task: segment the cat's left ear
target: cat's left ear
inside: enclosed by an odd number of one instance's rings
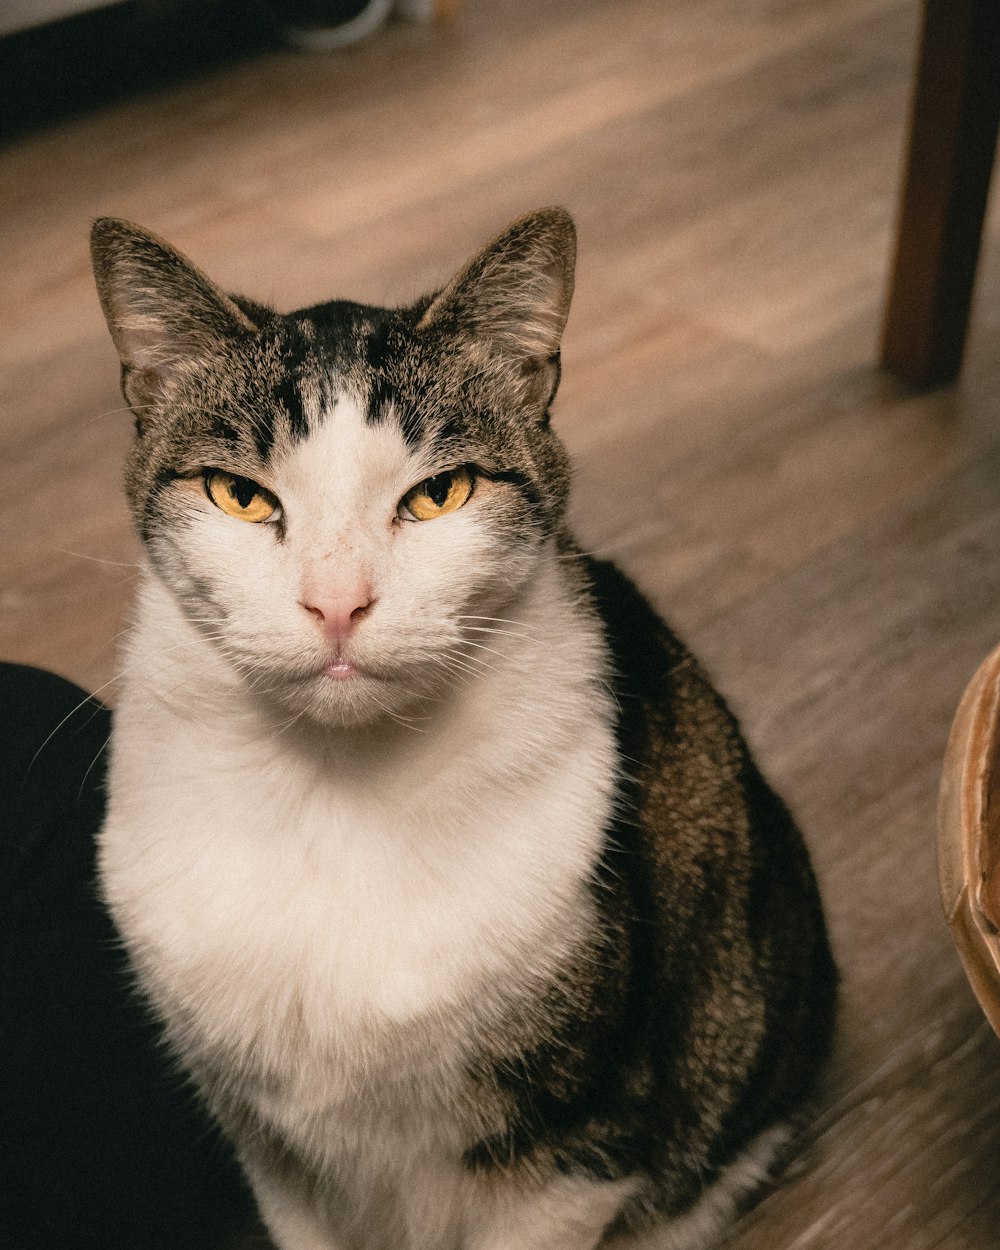
[[[540,416],[546,412],[558,386],[560,345],[573,292],[577,234],[571,217],[563,208],[547,208],[518,219],[475,258],[434,298],[418,325],[418,332],[434,328],[456,339],[470,341],[478,351],[485,349],[511,382],[522,406]]]
[[[122,390],[134,412],[140,434],[145,421],[169,391],[171,381],[194,363],[222,358],[230,344],[256,329],[244,311],[186,258],[153,233],[122,219],[102,218],[95,221],[90,238],[93,268],[102,309],[122,365]]]

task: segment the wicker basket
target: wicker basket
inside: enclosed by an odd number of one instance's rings
[[[955,716],[946,753],[938,807],[938,867],[942,901],[951,932],[973,989],[992,1027],[1000,1036],[1000,646],[985,659],[968,685]]]

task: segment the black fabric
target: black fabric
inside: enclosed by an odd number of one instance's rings
[[[130,986],[127,962],[95,885],[95,837],[103,817],[109,711],[63,678],[23,666],[0,665],[0,1250],[213,1250],[233,1243],[233,1232],[253,1209],[229,1152],[158,1042],[158,1032]]]

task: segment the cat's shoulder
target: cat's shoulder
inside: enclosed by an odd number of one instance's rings
[[[614,562],[585,555],[580,555],[580,574],[604,626],[605,636],[617,668],[623,677],[633,673],[651,680],[666,659],[670,664],[694,659],[686,646],[668,625],[635,583]]]
[[[731,713],[703,667],[685,643],[666,622],[640,588],[614,562],[581,555],[579,573],[589,598],[600,619],[608,654],[612,685],[619,700],[643,705],[660,716],[679,702],[702,703],[705,714],[711,709],[716,717],[730,722]]]
[[[674,794],[718,793],[720,786],[740,785],[753,766],[737,719],[701,663],[660,615],[635,583],[612,562],[581,556],[578,575],[600,620],[607,651],[608,679],[616,704],[616,734],[620,752],[642,768],[669,778]]]

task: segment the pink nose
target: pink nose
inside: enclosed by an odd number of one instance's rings
[[[304,596],[301,605],[318,621],[329,640],[339,649],[348,639],[357,625],[367,614],[375,601],[367,589],[355,588],[339,592],[334,590]]]

